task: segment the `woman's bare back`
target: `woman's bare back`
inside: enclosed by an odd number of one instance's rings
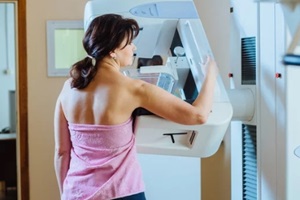
[[[136,81],[124,76],[119,72],[114,70],[100,68],[99,71],[93,81],[84,89],[78,90],[70,87],[71,80],[66,81],[61,96],[61,101],[67,121],[74,123],[85,124],[104,124],[106,125],[119,124],[129,119],[133,111],[139,104],[134,96],[134,90],[138,87],[139,81]]]

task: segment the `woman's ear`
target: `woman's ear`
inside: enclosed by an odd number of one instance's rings
[[[115,52],[111,52],[109,53],[110,57],[115,58],[116,58],[116,53]]]

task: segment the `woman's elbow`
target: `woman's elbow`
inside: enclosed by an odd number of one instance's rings
[[[180,118],[185,120],[178,122],[185,125],[198,125],[205,124],[207,122],[208,118],[209,117],[198,113],[197,114],[186,116],[188,117],[184,117]]]
[[[206,123],[208,119],[208,115],[206,115],[202,113],[197,113],[195,118],[196,120],[196,124],[205,124]]]

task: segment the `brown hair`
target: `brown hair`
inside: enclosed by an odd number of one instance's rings
[[[100,61],[111,52],[120,47],[120,46],[124,39],[126,39],[126,44],[121,48],[125,48],[134,38],[136,38],[139,32],[139,25],[134,19],[124,18],[120,15],[114,14],[107,14],[96,17],[91,23],[85,33],[83,40],[83,46],[88,56],[72,65],[70,72],[70,76],[72,77],[71,88],[84,89],[91,81],[95,75],[97,71],[97,63]],[[94,59],[96,62],[92,63]],[[93,59],[89,58],[92,57]]]

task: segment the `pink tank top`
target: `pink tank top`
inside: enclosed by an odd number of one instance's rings
[[[135,137],[132,130],[132,118],[123,123],[118,125],[98,125],[76,124],[69,123],[69,128],[71,136],[72,147],[70,164],[66,179],[64,180],[62,199],[65,200],[91,200],[95,199],[100,200],[109,200],[142,192],[144,191],[144,186],[141,169],[137,159],[137,156],[135,144]]]

